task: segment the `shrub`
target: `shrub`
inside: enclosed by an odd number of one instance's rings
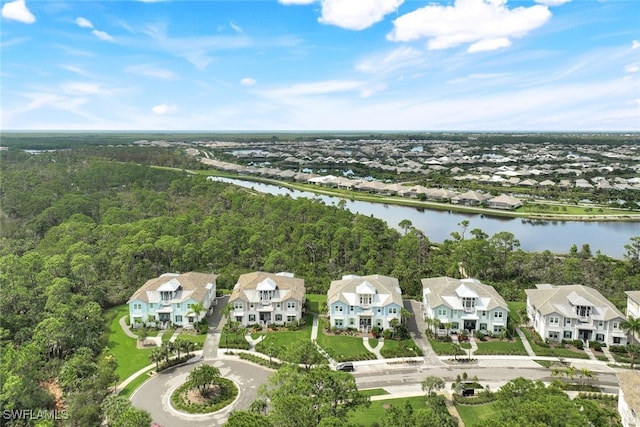
[[[170,359],[159,364],[156,372],[160,372],[180,364],[186,363],[191,357],[191,355],[187,356],[187,355],[183,356],[179,357],[181,358]]]

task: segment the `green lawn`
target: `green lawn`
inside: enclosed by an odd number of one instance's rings
[[[387,409],[384,408],[384,405],[392,405],[396,407],[404,407],[405,402],[409,402],[414,410],[422,408],[426,406],[425,403],[426,399],[425,396],[415,396],[417,397],[412,397],[389,399],[372,401],[369,408],[360,408],[355,411],[349,413],[349,420],[360,426],[371,426],[375,424],[380,425],[386,413]]]
[[[327,299],[327,294],[306,294],[306,298],[309,309],[309,311],[316,314],[320,314],[320,306],[322,302],[326,303]]]
[[[149,355],[152,349],[137,349],[137,340],[126,336],[119,324],[119,319],[129,314],[129,306],[123,305],[107,310],[104,317],[109,320],[109,340],[108,344],[109,350],[115,357],[118,363],[118,367],[116,369],[116,373],[121,381],[127,378],[140,369],[150,364]]]
[[[478,350],[473,354],[478,355],[527,355],[526,349],[517,335],[510,341],[491,341],[483,342],[476,339],[476,342],[478,346]]]
[[[401,357],[414,357],[423,355],[422,351],[415,343],[412,339],[408,339],[400,341],[388,339],[384,341],[384,345],[381,350],[381,355],[388,358]]]
[[[494,402],[490,402],[490,403],[478,405],[456,405],[456,408],[466,427],[472,427],[476,425],[481,421],[485,420],[491,417],[495,412],[493,406]]]
[[[429,341],[435,353],[442,356],[445,355],[454,355],[454,350],[452,342],[445,342],[429,339]],[[457,354],[462,355],[466,354],[466,352],[459,350]]]
[[[256,350],[267,354],[270,348],[274,348],[276,356],[280,357],[282,352],[290,346],[293,342],[305,340],[309,341],[311,336],[312,322],[313,317],[308,314],[304,327],[298,330],[293,331],[281,330],[283,331],[261,332],[256,332],[256,336],[266,336],[256,347]]]
[[[575,351],[569,348],[554,348],[552,347],[548,348],[537,345],[533,340],[530,333],[528,329],[522,328],[523,332],[527,338],[534,352],[538,356],[552,357],[573,358],[587,359],[590,357],[583,351],[577,350]]]
[[[363,341],[361,336],[331,335],[326,335],[324,332],[325,321],[320,318],[317,342],[329,355],[337,361],[343,361],[364,360],[373,359],[376,357],[364,347]]]
[[[375,388],[371,389],[359,390],[361,394],[365,395],[366,396],[374,396],[385,395],[389,394],[387,391],[381,388]]]
[[[125,387],[121,390],[119,390],[119,395],[129,398],[133,392],[149,378],[149,372],[155,369],[155,367],[151,368],[143,374],[139,376],[132,381]]]
[[[514,320],[515,324],[515,325],[519,325],[521,320],[520,318],[519,311],[525,308],[526,306],[526,302],[520,301],[511,301],[507,303],[510,312],[509,313],[510,317]]]

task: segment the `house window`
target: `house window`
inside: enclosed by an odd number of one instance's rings
[[[149,306],[150,309],[153,309],[154,308],[154,304],[152,303],[150,303]]]
[[[141,310],[142,306],[140,303],[134,303],[133,305],[133,309],[136,310]]]
[[[287,317],[287,322],[295,322],[296,320],[296,316],[294,315],[290,315],[288,316]]]
[[[255,314],[250,314],[248,317],[248,321],[251,322],[255,322]]]
[[[619,323],[617,322],[613,322],[612,326],[614,330],[619,329]]]
[[[397,307],[390,307],[388,310],[389,314],[397,314]]]
[[[339,320],[335,320],[335,323],[336,327],[342,327],[343,325],[343,320],[341,319]]]
[[[482,313],[481,311],[482,317],[486,317],[486,311],[482,311]]]
[[[549,324],[552,325],[559,325],[559,318],[557,317],[550,317],[549,320]]]
[[[604,334],[596,334],[596,341],[601,342],[603,342],[605,339]]]
[[[558,340],[559,338],[559,332],[555,331],[549,331],[549,336],[548,334],[549,339]]]
[[[452,310],[452,317],[459,317],[459,310]],[[445,315],[446,317],[446,314]]]
[[[176,315],[175,318],[175,322],[178,323],[182,323],[182,316],[180,315]]]
[[[372,302],[372,296],[370,295],[360,295],[360,305],[370,305]]]
[[[498,311],[494,312],[494,318],[503,318],[503,312],[501,311]]]
[[[566,320],[565,318],[565,325],[571,325],[571,319],[567,318]]]
[[[281,303],[279,302],[277,303],[276,304],[276,308],[280,309],[281,307]]]
[[[243,303],[241,302],[235,302],[234,305],[234,310],[242,310],[243,308]],[[190,307],[190,303],[188,307],[189,309]]]
[[[193,316],[189,316],[188,318],[188,322],[190,323],[194,323],[194,318]]]
[[[616,344],[620,344],[621,342],[621,338],[619,337],[613,337],[613,343]]]
[[[253,309],[254,308],[254,304],[252,302],[250,305],[250,309]]]
[[[572,339],[572,331],[564,331],[563,336],[564,339]]]
[[[480,323],[479,326],[479,330],[484,331],[488,330],[487,329],[487,324],[485,323]]]
[[[493,331],[493,333],[501,333],[502,331],[502,326],[494,326]]]
[[[335,308],[335,312],[338,313],[342,313],[343,311],[343,307],[339,305],[340,306],[336,306]]]
[[[381,308],[378,308],[377,311],[377,313],[381,313],[382,309],[381,311]]]
[[[601,329],[604,327],[604,323],[603,321],[599,321],[598,324],[598,328]]]
[[[181,308],[181,303],[176,303],[176,308]]]
[[[290,302],[287,302],[287,309],[291,310],[296,308],[296,303],[292,301],[288,301]]]
[[[457,330],[459,327],[459,323],[457,322],[452,322],[451,324],[451,328]]]
[[[275,321],[277,322],[281,322],[282,320],[282,315],[280,314],[276,314],[275,317]]]
[[[447,310],[445,309],[438,309],[438,316],[447,316]]]
[[[355,319],[351,318],[349,320],[349,325],[352,325],[350,326],[354,325],[354,320]]]
[[[354,310],[354,306],[350,306],[350,311],[353,312]]]

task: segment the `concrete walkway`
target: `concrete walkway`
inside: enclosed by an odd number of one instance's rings
[[[377,359],[383,359],[385,358],[381,355],[380,351],[384,345],[384,343],[383,339],[379,339],[376,347],[375,348],[371,347],[370,343],[369,342],[369,338],[366,333],[363,336],[363,344],[367,350],[375,355]]]
[[[413,300],[403,300],[404,308],[415,314],[408,319],[407,320],[407,327],[411,337],[422,352],[425,364],[438,366],[443,365],[441,361],[433,350],[430,343],[426,337],[425,334],[427,327],[423,317],[422,305],[420,302]]]
[[[517,326],[516,331],[522,342],[526,351],[527,351],[528,356],[533,358],[537,357],[526,337],[519,327],[518,328]]]
[[[129,316],[127,315],[120,318],[119,323],[124,333],[129,337],[133,338],[137,340],[138,336],[132,332],[131,333],[130,327],[126,324],[126,320],[125,319]]]

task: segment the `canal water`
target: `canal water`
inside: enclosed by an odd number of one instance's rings
[[[462,230],[459,224],[464,220],[470,221],[467,232],[478,227],[490,236],[501,231],[511,232],[520,241],[522,249],[526,251],[541,252],[547,249],[554,253],[561,254],[568,253],[573,243],[580,249],[584,243],[589,245],[593,254],[597,251],[615,258],[622,258],[626,251],[623,247],[629,243],[631,237],[640,236],[640,222],[588,222],[566,221],[541,221],[531,222],[525,219],[517,218],[494,217],[485,215],[423,209],[411,207],[356,201],[290,189],[274,185],[242,180],[217,177],[210,177],[210,179],[253,189],[260,192],[276,195],[287,195],[293,198],[321,199],[326,205],[337,205],[341,199],[346,201],[345,208],[353,212],[382,219],[391,227],[399,229],[398,223],[407,218],[415,228],[421,230],[433,242],[441,242],[452,237],[450,233]]]

